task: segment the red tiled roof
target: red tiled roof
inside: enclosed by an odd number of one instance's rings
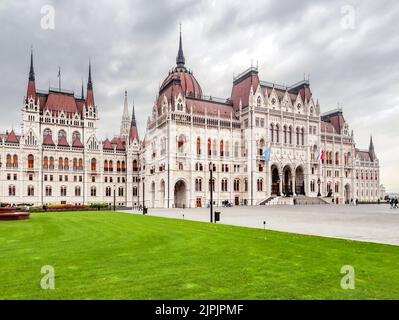
[[[138,142],[139,140],[138,131],[136,127],[132,127],[131,126],[130,131],[129,137],[130,141],[134,141],[135,138]]]
[[[330,123],[323,121],[321,121],[321,133],[329,133],[333,134],[336,133],[335,130],[334,126]]]
[[[72,147],[78,148],[82,148],[84,147],[79,137],[76,137],[74,141],[73,142]]]
[[[364,161],[371,161],[371,159],[369,151],[364,151],[357,149],[356,150],[356,156],[359,160]]]
[[[10,143],[19,143],[19,140],[14,131],[13,129],[7,136],[6,140],[5,141],[5,142]]]
[[[36,99],[36,92],[35,81],[31,80],[28,83],[27,93],[27,97],[26,98],[28,99],[32,97],[34,98],[32,99]]]
[[[74,113],[79,112],[76,101],[73,95],[67,94],[62,93],[50,92],[45,100],[44,99],[40,99],[41,102],[45,102],[45,104],[40,106],[43,109],[47,109],[51,111],[59,112],[63,110],[64,112],[69,113]]]
[[[108,140],[110,139],[106,139],[103,143],[103,149],[111,150],[115,149],[114,148],[110,141]]]
[[[185,95],[193,96],[198,97],[202,96],[202,91],[201,87],[196,79],[193,74],[185,69],[175,68],[173,72],[168,75],[161,86],[160,91],[160,96],[168,86],[172,84],[180,86]]]
[[[58,144],[58,146],[69,147],[69,145],[65,136],[63,136],[59,139]]]
[[[233,84],[232,92],[231,95],[231,99],[233,102],[234,110],[238,110],[239,109],[240,99],[242,102],[242,107],[247,107],[249,104],[249,96],[251,88],[251,86],[254,93],[256,91],[259,84],[259,78],[257,73],[251,72],[247,74],[247,76],[240,81],[236,83]]]
[[[223,104],[221,103],[213,102],[206,100],[201,100],[197,99],[187,98],[186,101],[187,109],[190,110],[192,109],[194,114],[205,115],[205,113],[210,116],[218,116],[219,111],[220,112],[220,116],[226,118],[230,118],[233,112],[233,110],[232,105]]]
[[[43,144],[43,145],[54,146],[55,146],[55,144],[53,140],[51,135],[49,134],[48,133],[44,139]]]

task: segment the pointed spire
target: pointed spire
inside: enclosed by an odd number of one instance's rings
[[[31,47],[30,66],[29,76],[28,83],[27,94],[26,98],[28,99],[33,98],[35,101],[36,99],[36,93],[35,80],[35,76],[33,62],[33,50]]]
[[[81,95],[81,99],[84,100],[84,84],[82,79]]]
[[[374,148],[373,139],[371,135],[370,139],[369,152],[371,160],[374,161],[376,157]]]
[[[35,81],[35,76],[33,62],[33,50],[31,47],[31,53],[30,68],[29,77],[29,81]]]
[[[87,106],[95,106],[93,90],[92,78],[91,73],[91,61],[89,58],[89,71],[87,87],[87,102],[86,100]]]
[[[138,126],[136,124],[135,112],[134,101],[133,99],[133,101],[133,106],[132,113],[131,124],[131,128]]]
[[[182,42],[181,24],[180,22],[180,32],[179,47],[178,54],[176,60],[177,67],[184,68],[185,66],[185,58],[183,53]]]
[[[93,88],[92,82],[91,71],[91,60],[89,57],[89,73],[88,78],[87,89],[90,90],[88,89],[92,90]]]

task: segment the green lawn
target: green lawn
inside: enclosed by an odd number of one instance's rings
[[[355,242],[267,231],[267,240],[263,230],[259,230],[168,219],[107,212],[78,213],[33,214],[30,221],[0,223],[0,299],[7,299],[394,299],[399,299],[399,247]],[[356,272],[356,290],[343,290],[340,285],[341,277],[340,270],[343,265],[354,265]],[[44,290],[40,288],[41,270],[42,265],[54,265],[56,275],[55,290]]]

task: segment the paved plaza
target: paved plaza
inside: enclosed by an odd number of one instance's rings
[[[263,221],[266,221],[267,229],[286,232],[361,241],[399,245],[399,209],[392,209],[386,204],[379,205],[360,205],[356,207],[340,205],[290,206],[269,206],[251,207],[215,208],[215,211],[221,211],[221,224],[256,228],[263,228]],[[194,208],[192,209],[149,209],[149,215],[168,218],[182,219],[184,214],[184,219],[205,222],[209,222],[210,216],[208,208]],[[139,213],[138,211],[132,210],[128,213]]]

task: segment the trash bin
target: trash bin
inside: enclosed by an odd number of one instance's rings
[[[220,222],[220,216],[221,212],[215,212],[215,223],[218,222]]]
[[[143,215],[146,215],[148,212],[148,208],[147,207],[143,207]]]

